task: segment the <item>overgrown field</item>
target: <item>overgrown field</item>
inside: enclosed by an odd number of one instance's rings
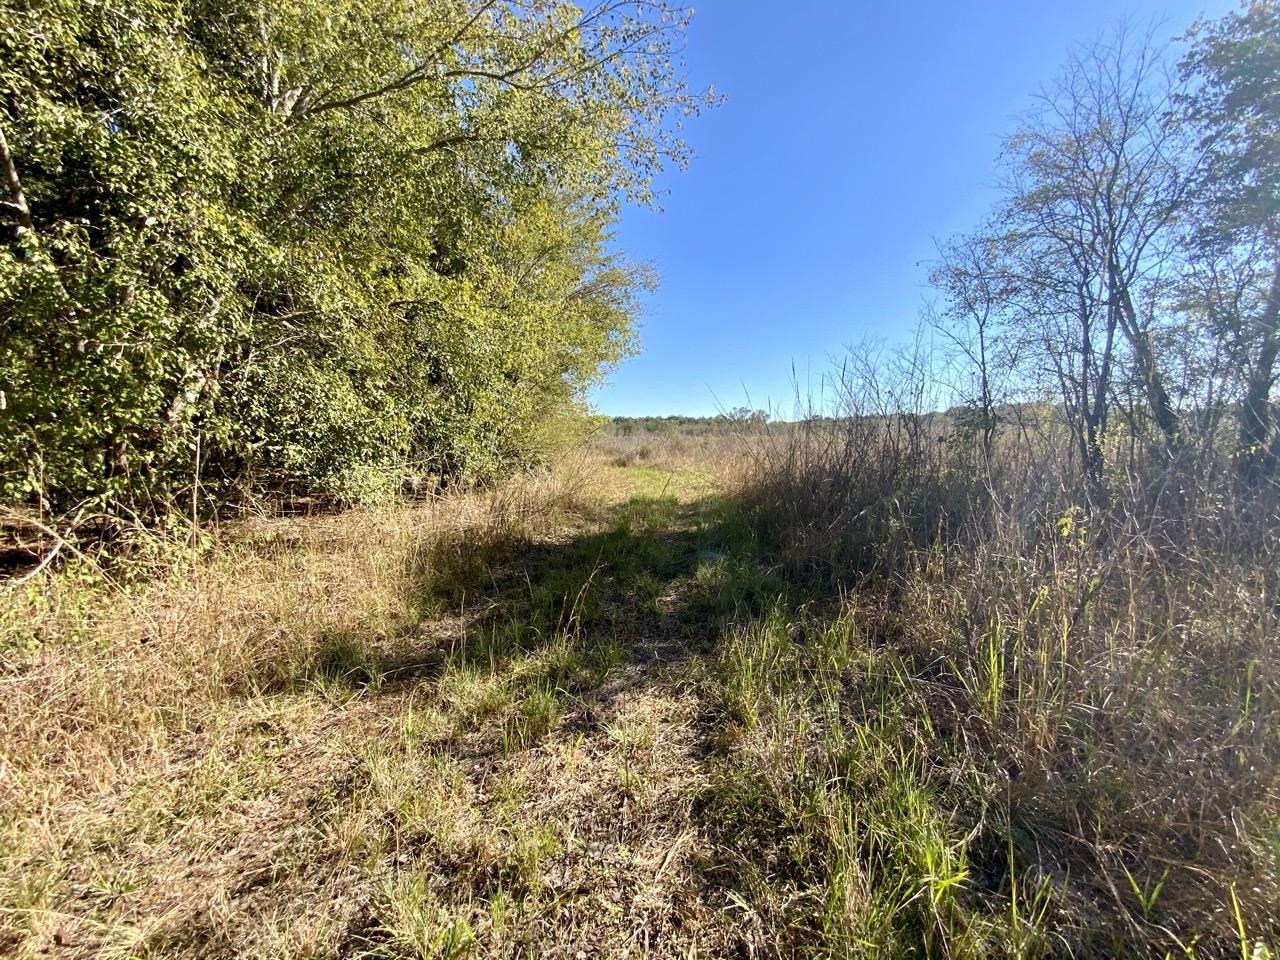
[[[1087,532],[1067,522],[1023,560],[934,546],[897,560],[899,574],[824,586],[776,518],[790,500],[783,475],[756,468],[675,467],[660,444],[645,466],[615,466],[616,451],[597,452],[490,491],[377,511],[256,521],[222,529],[216,551],[164,577],[139,579],[74,564],[4,594],[0,953],[19,957],[950,956],[1264,956],[1280,932],[1277,886],[1275,606],[1270,589],[1240,570],[1231,591],[1158,572],[1127,580],[1093,568]],[[763,478],[775,486],[770,511],[753,498]]]
[[[916,334],[854,346],[797,393],[793,420],[742,407],[719,417],[588,417],[590,390],[635,347],[634,323],[655,275],[617,250],[614,224],[692,156],[682,126],[721,97],[688,84],[683,57],[692,10],[677,0],[377,0],[0,0],[0,958],[655,958],[1275,958],[1280,931],[1280,0],[1252,0],[1174,41],[1125,25],[1072,52],[1002,141],[990,214],[938,246]],[[867,258],[803,257],[805,269],[762,269],[759,256],[690,257],[703,288],[784,292],[725,302],[679,348],[717,380],[742,346],[799,356],[874,319],[863,304],[803,315],[828,280],[861,289]],[[811,211],[855,189],[915,196],[901,176],[843,184],[774,176],[772,206]],[[760,149],[807,137],[801,124]]]

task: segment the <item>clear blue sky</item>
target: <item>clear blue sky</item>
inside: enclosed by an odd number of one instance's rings
[[[689,170],[663,177],[663,211],[627,210],[619,226],[617,243],[630,257],[656,266],[662,286],[646,303],[639,356],[624,363],[592,397],[596,410],[613,415],[701,414],[745,404],[791,411],[792,371],[814,380],[843,346],[866,337],[901,338],[910,330],[924,300],[933,240],[976,226],[992,203],[998,145],[1041,84],[1051,81],[1071,46],[1095,39],[1124,18],[1142,26],[1159,18],[1158,38],[1179,36],[1201,12],[1215,17],[1237,7],[1233,0],[883,0],[706,0],[698,5],[686,52],[689,79],[695,87],[713,83],[729,100],[691,123],[685,133],[697,154]]]

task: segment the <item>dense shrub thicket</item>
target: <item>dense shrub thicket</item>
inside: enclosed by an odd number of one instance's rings
[[[203,0],[3,0],[0,9],[0,316],[0,502],[48,512],[105,511],[154,519],[177,508],[202,513],[270,491],[353,500],[375,498],[411,478],[481,479],[528,460],[594,377],[630,349],[635,295],[649,279],[609,247],[610,220],[620,197],[648,201],[650,179],[665,161],[685,159],[671,122],[707,100],[688,94],[672,62],[687,14],[658,0],[575,5],[517,0],[210,2]]]

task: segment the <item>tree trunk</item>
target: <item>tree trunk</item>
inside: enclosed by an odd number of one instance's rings
[[[0,204],[0,209],[11,215],[16,222],[16,234],[20,236],[23,231],[34,229],[30,211],[13,158],[10,151],[3,129],[0,129],[0,174],[3,178],[9,195],[9,200]]]
[[[1260,345],[1255,361],[1248,372],[1245,396],[1241,407],[1238,460],[1239,475],[1246,488],[1252,488],[1275,472],[1275,460],[1269,444],[1272,427],[1270,396],[1280,342],[1280,264],[1277,263],[1268,295],[1259,321]]]
[[[1166,449],[1172,452],[1178,448],[1179,419],[1164,385],[1149,333],[1141,328],[1128,285],[1121,280],[1117,266],[1113,261],[1110,268],[1110,283],[1112,294],[1120,313],[1120,325],[1133,350],[1150,412],[1164,440]]]
[[[1094,382],[1092,396],[1088,390],[1088,367],[1091,362],[1092,353],[1087,325],[1082,342],[1082,410],[1084,450],[1082,466],[1085,470],[1087,490],[1092,508],[1104,510],[1110,500],[1105,481],[1105,458],[1103,446],[1107,431],[1109,416],[1108,396],[1114,352],[1118,310],[1113,304],[1107,308],[1105,339]]]

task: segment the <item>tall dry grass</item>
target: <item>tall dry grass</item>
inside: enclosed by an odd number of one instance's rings
[[[786,770],[813,766],[812,746],[800,732],[816,724],[829,732],[820,761],[837,782],[862,783],[867,757],[888,756],[893,777],[907,771],[924,794],[956,880],[942,893],[906,865],[895,875],[905,888],[863,879],[862,894],[886,916],[911,916],[917,894],[931,904],[897,943],[935,955],[1268,956],[1280,933],[1280,490],[1239,498],[1228,460],[1198,452],[1179,459],[1134,456],[1129,438],[1114,439],[1108,450],[1108,503],[1089,505],[1053,410],[1037,406],[1008,411],[989,457],[954,418],[928,412],[927,387],[917,375],[895,376],[846,376],[835,414],[777,426],[758,448],[740,493],[797,584],[830,598],[826,620],[853,624],[872,652],[864,665],[846,658],[845,678],[822,681],[824,655],[804,669],[818,691],[783,709],[787,697],[771,694],[773,716],[788,715],[792,735],[773,734],[774,770],[762,761],[760,776],[799,789]],[[767,629],[742,640],[748,659],[765,657],[772,648]],[[863,868],[877,859],[865,822],[852,843]],[[834,821],[821,842],[830,846],[829,881],[845,836]],[[879,813],[911,820],[911,804]],[[845,756],[863,772],[845,781]]]
[[[710,479],[718,483],[726,482],[741,473],[749,459],[752,446],[761,434],[760,425],[724,418],[711,418],[681,426],[664,424],[653,429],[628,424],[623,426],[611,423],[601,426],[589,439],[587,449],[611,467],[644,468],[663,471],[680,471]]]

